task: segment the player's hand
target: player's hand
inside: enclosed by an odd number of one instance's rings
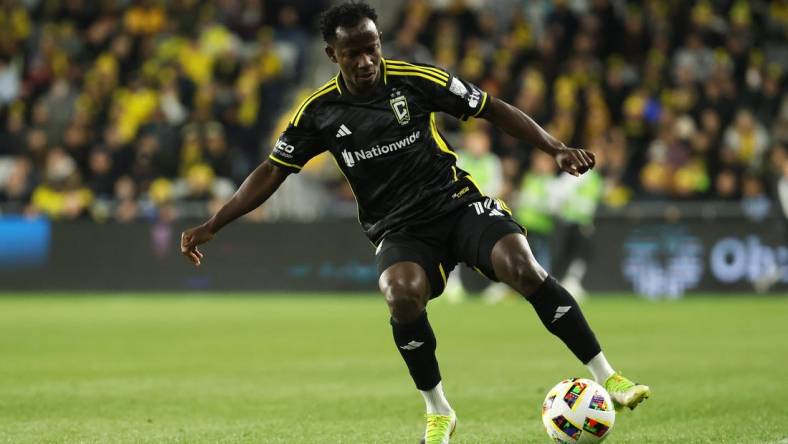
[[[205,256],[198,250],[197,246],[205,243],[211,240],[214,236],[205,224],[184,231],[181,235],[181,252],[197,266],[201,266],[201,259]]]
[[[557,152],[554,157],[561,170],[566,172],[575,176],[579,176],[595,166],[595,156],[593,152],[575,148],[564,147]]]

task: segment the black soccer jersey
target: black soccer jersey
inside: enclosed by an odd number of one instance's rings
[[[326,150],[331,153],[350,184],[357,201],[360,222],[368,238],[376,245],[388,233],[409,226],[421,224],[446,214],[480,195],[480,191],[470,176],[455,165],[457,156],[436,128],[435,112],[443,111],[463,120],[481,115],[488,103],[487,93],[439,68],[426,65],[384,59],[381,63],[382,79],[372,94],[362,97],[353,95],[346,89],[340,73],[306,99],[295,112],[288,126],[276,143],[270,159],[279,166],[297,174],[309,159]]]

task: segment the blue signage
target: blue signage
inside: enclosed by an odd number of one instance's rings
[[[26,218],[18,216],[0,217],[0,270],[27,268],[34,268],[46,265],[49,255],[51,239],[51,224],[49,220],[44,218]]]

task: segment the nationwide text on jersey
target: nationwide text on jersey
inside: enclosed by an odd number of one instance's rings
[[[405,148],[416,142],[420,137],[420,130],[417,130],[401,140],[385,145],[377,145],[371,149],[363,150],[357,150],[350,152],[346,150],[342,150],[342,155],[345,162],[348,167],[354,167],[357,161],[369,159]]]

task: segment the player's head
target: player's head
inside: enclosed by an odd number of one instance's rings
[[[382,57],[380,35],[376,25],[377,15],[374,9],[365,3],[361,2],[351,2],[334,6],[327,10],[321,15],[320,24],[321,31],[326,44],[325,51],[331,61],[338,64],[346,85],[354,93],[364,93],[369,91],[376,85],[380,75],[380,62]]]

